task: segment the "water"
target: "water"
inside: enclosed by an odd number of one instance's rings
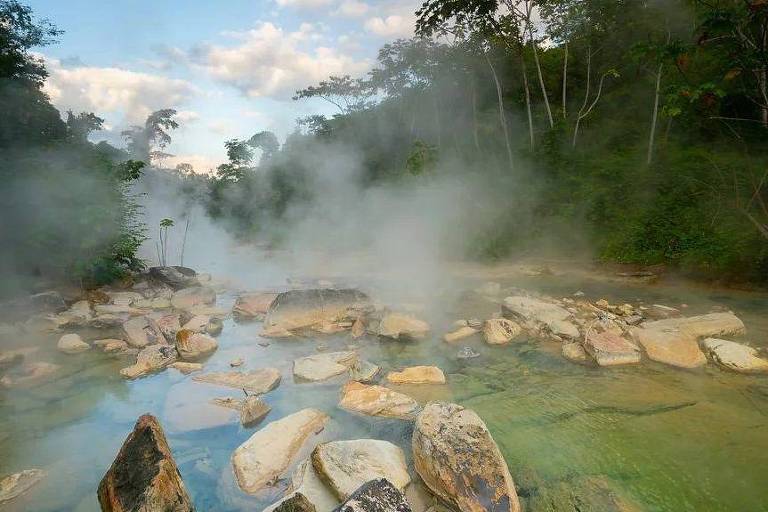
[[[444,310],[442,318],[430,318],[437,328],[434,339],[410,344],[372,340],[359,342],[361,355],[387,369],[414,364],[435,364],[446,370],[447,386],[413,386],[400,389],[422,402],[435,399],[456,401],[474,409],[486,422],[504,454],[528,510],[575,510],[580,490],[590,478],[598,479],[643,511],[768,511],[768,377],[735,375],[710,366],[698,371],[682,371],[646,362],[640,367],[605,369],[577,366],[561,358],[558,344],[523,339],[505,347],[490,347],[477,340],[468,342],[482,357],[462,363],[454,357],[461,345],[449,346],[438,339],[453,318],[489,316],[498,307],[482,301],[465,299]],[[28,494],[4,506],[7,511],[99,511],[95,490],[137,417],[149,411],[160,419],[184,480],[198,510],[259,510],[280,496],[282,482],[274,492],[253,498],[239,491],[231,471],[230,454],[256,430],[241,428],[236,412],[208,404],[212,397],[239,396],[236,390],[196,382],[172,369],[137,381],[124,381],[117,371],[130,362],[93,352],[75,356],[58,355],[53,338],[29,358],[62,364],[57,380],[36,387],[0,392],[0,475],[35,467],[46,470],[49,476]],[[239,324],[227,319],[218,350],[205,364],[205,371],[229,370],[229,361],[242,357],[247,363],[242,369],[275,366],[284,374],[280,387],[265,397],[273,409],[267,422],[309,406],[326,411],[332,418],[319,440],[369,437],[389,440],[401,446],[410,458],[410,423],[354,416],[336,408],[340,383],[312,384],[292,382],[291,363],[294,358],[315,353],[317,340],[271,340],[268,347],[259,346],[259,323]],[[747,324],[749,340],[764,347],[768,338],[768,295],[717,291],[686,287],[641,287],[564,277],[501,279],[497,281],[564,296],[581,289],[593,300],[604,297],[615,303],[640,300],[671,305],[688,304],[687,314],[706,312],[714,305],[730,306]],[[350,340],[340,337],[322,340],[333,350],[346,348]],[[469,272],[460,277],[469,286],[483,277]],[[218,297],[220,305],[231,306],[232,294]],[[12,340],[27,346],[32,340]]]

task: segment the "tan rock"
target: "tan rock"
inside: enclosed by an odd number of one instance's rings
[[[94,341],[94,345],[102,349],[105,353],[109,353],[111,354],[124,352],[128,348],[128,344],[124,340],[112,339],[102,339]]]
[[[412,398],[406,395],[381,386],[373,385],[367,385],[354,381],[349,381],[342,389],[339,407],[348,411],[367,415],[403,419],[412,419],[419,408],[418,403]]]
[[[89,344],[84,342],[78,334],[68,334],[61,336],[57,344],[58,350],[66,354],[78,354],[88,350],[91,348]]]
[[[264,368],[246,372],[233,371],[229,372],[207,373],[193,377],[193,381],[213,384],[247,391],[254,394],[264,394],[274,389],[279,385],[281,378],[279,370],[272,368]]]
[[[483,326],[483,333],[486,343],[493,345],[501,345],[506,344],[521,334],[522,330],[519,324],[511,320],[504,318],[494,318],[486,321]]]
[[[123,323],[122,327],[126,340],[130,346],[138,348],[143,348],[147,346],[161,342],[165,338],[150,320],[147,316],[139,316],[129,319]]]
[[[175,345],[181,359],[187,361],[192,361],[206,356],[212,353],[218,348],[218,344],[215,339],[208,335],[187,330],[182,329],[177,333]]]
[[[394,384],[445,384],[446,380],[443,371],[439,368],[435,366],[416,366],[409,367],[397,372],[390,372],[387,376],[388,382]]]
[[[556,304],[535,298],[522,296],[512,296],[505,299],[501,310],[506,318],[519,322],[534,334],[544,337],[554,336],[560,339],[578,339],[580,334],[578,329],[571,320],[572,314],[562,307]]]
[[[701,343],[704,349],[718,365],[730,370],[741,373],[764,373],[768,372],[768,360],[758,357],[758,353],[756,349],[742,344],[731,341],[713,338],[707,338]]]
[[[242,402],[240,409],[241,417],[240,415],[241,424],[245,427],[251,427],[256,425],[262,421],[267,416],[271,410],[271,407],[258,396],[252,395],[245,398]]]
[[[322,381],[346,373],[359,362],[359,357],[355,351],[343,351],[339,352],[324,353],[296,359],[293,364],[293,373],[295,377],[301,380],[312,381]]]
[[[636,364],[640,362],[641,358],[641,354],[639,348],[625,339],[620,335],[612,331],[598,332],[590,331],[583,344],[584,348],[600,366],[610,366],[630,364]]]
[[[299,463],[292,476],[288,494],[281,500],[267,508],[262,512],[287,512],[287,509],[280,506],[292,497],[300,494],[306,498],[306,500],[314,506],[316,512],[330,512],[335,510],[339,506],[339,501],[331,491],[319,477],[316,472],[310,459],[306,459]]]
[[[0,505],[16,498],[24,494],[41,481],[46,475],[45,471],[38,469],[29,469],[7,476],[0,481]]]
[[[570,361],[581,364],[585,363],[591,360],[581,343],[575,342],[570,342],[566,343],[563,343],[561,351],[563,356]]]
[[[379,325],[378,334],[383,337],[395,339],[422,339],[428,334],[431,328],[427,322],[418,319],[411,315],[403,313],[388,313],[382,319]]]
[[[366,333],[366,325],[363,317],[358,317],[354,322],[351,328],[350,335],[355,339],[363,337]]]
[[[198,287],[185,288],[175,292],[171,298],[171,303],[174,308],[182,310],[190,310],[195,307],[200,306],[210,306],[216,303],[216,293],[214,289],[209,287],[200,286]]]
[[[289,331],[309,328],[326,324],[336,324],[347,321],[353,321],[365,310],[370,307],[370,299],[363,293],[353,289],[305,289],[303,290],[292,290],[281,293],[276,297],[270,306],[264,321],[265,330],[275,327]]]
[[[292,337],[295,335],[293,333],[282,327],[278,326],[265,327],[260,333],[260,336],[267,338],[285,338]]]
[[[233,314],[236,320],[240,321],[253,319],[258,320],[263,319],[272,303],[278,294],[276,293],[250,293],[239,296],[236,301],[233,308]]]
[[[475,335],[478,331],[478,330],[467,325],[459,328],[449,333],[445,334],[443,338],[445,342],[452,343],[466,338]]]
[[[284,473],[303,445],[314,435],[322,431],[328,419],[327,415],[315,409],[305,409],[270,423],[254,434],[245,442],[236,449],[232,457],[232,464],[238,484],[244,492],[254,494],[267,487]]]
[[[350,369],[350,379],[356,381],[364,383],[370,383],[376,380],[376,378],[381,371],[381,367],[367,360],[359,360],[357,364]]]
[[[129,367],[124,368],[120,370],[121,375],[129,379],[137,378],[166,368],[176,361],[178,354],[174,347],[166,345],[152,345],[143,349],[138,353],[136,363]]]
[[[173,368],[186,375],[195,372],[203,370],[203,365],[201,363],[185,362],[175,362],[169,366]]]

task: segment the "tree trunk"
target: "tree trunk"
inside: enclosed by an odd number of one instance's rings
[[[586,83],[584,101],[577,115],[576,123],[575,123],[572,141],[572,148],[576,147],[577,138],[583,111],[584,111],[587,106],[589,98],[591,83],[591,47],[587,47],[587,64]]]
[[[472,83],[472,88],[471,92],[472,96],[472,106],[473,128],[473,135],[474,143],[475,147],[478,152],[480,151],[479,136],[478,130],[477,107],[477,98],[476,81],[473,75],[471,85]]]
[[[531,23],[529,18],[528,23],[530,42],[532,48],[540,86],[546,109],[550,128],[554,128],[554,122],[548,97],[548,95],[544,81],[538,54],[537,44],[534,39],[532,31]]]
[[[562,114],[564,119],[567,119],[567,83],[568,61],[568,41],[566,40],[564,47],[564,60],[563,67],[562,90]]]
[[[761,106],[761,122],[764,127],[768,128],[768,67],[764,67],[760,70],[758,78],[762,101]]]
[[[510,140],[503,103],[503,93],[501,84],[495,69],[487,53],[483,54],[491,72],[495,83],[497,94],[499,109],[499,114],[500,122],[504,135],[505,142],[510,168],[512,171],[514,168],[514,163]]]
[[[521,48],[520,54],[525,94],[528,121],[529,127],[530,144],[532,152],[535,148],[535,144],[533,124],[531,107],[530,88],[527,76],[527,68],[522,50]]]
[[[663,63],[660,63],[656,74],[656,79],[653,110],[647,153],[646,163],[648,166],[652,162],[654,146],[656,128],[658,117],[658,110],[660,94],[660,89],[663,67]]]

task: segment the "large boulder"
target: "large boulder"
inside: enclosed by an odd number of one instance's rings
[[[121,375],[129,379],[135,379],[166,368],[176,361],[178,355],[176,350],[173,346],[165,345],[152,345],[141,350],[137,355],[137,359],[135,364],[120,370]]]
[[[385,315],[381,320],[378,331],[379,336],[394,339],[421,339],[427,336],[431,328],[429,324],[409,314],[392,312]]]
[[[183,329],[177,332],[175,345],[181,359],[185,361],[193,361],[209,355],[218,348],[218,344],[214,338],[205,334],[194,332],[190,330]]]
[[[203,374],[193,377],[193,381],[207,383],[244,390],[253,394],[264,394],[276,388],[279,384],[281,380],[281,375],[278,369],[272,368],[263,368],[247,372],[241,372],[237,371],[210,373]]]
[[[506,318],[494,318],[486,321],[483,326],[483,333],[486,343],[493,345],[503,345],[509,343],[511,340],[520,335],[521,331],[520,325]]]
[[[412,398],[405,394],[394,391],[382,386],[372,385],[367,385],[354,381],[349,381],[342,389],[339,407],[348,411],[365,415],[402,419],[413,419],[419,408],[418,403]]]
[[[249,293],[241,295],[237,298],[233,307],[233,315],[236,321],[258,320],[262,320],[268,312],[269,308],[278,295],[277,293]]]
[[[579,330],[571,320],[572,315],[568,310],[556,304],[535,298],[523,296],[512,296],[506,298],[502,306],[502,312],[505,318],[519,322],[532,333],[541,337],[555,337],[561,339],[576,339],[580,337]]]
[[[41,481],[46,475],[45,471],[38,469],[29,469],[13,474],[7,476],[0,481],[0,505],[1,505],[22,495],[29,491],[35,485]]]
[[[186,490],[160,424],[155,417],[145,414],[139,418],[134,428],[125,441],[110,468],[101,481],[98,488],[98,499],[103,512],[147,512],[151,511],[184,512],[195,510]]]
[[[197,286],[197,287],[186,288],[175,292],[171,298],[171,303],[173,307],[179,310],[195,311],[197,315],[196,307],[213,305],[216,301],[216,293],[214,289],[210,287]]]
[[[59,340],[57,344],[58,351],[68,354],[77,354],[88,350],[91,348],[89,344],[83,341],[81,337],[77,334],[64,334]]]
[[[74,303],[70,308],[56,316],[56,320],[60,325],[62,327],[78,327],[87,325],[93,317],[93,312],[90,303],[86,300],[82,300]]]
[[[589,332],[584,341],[583,345],[587,353],[592,356],[599,366],[611,366],[640,363],[641,358],[640,349],[635,345],[631,343],[615,332],[609,331],[603,332]]]
[[[401,491],[411,482],[403,452],[398,446],[386,441],[370,439],[360,439],[345,441],[335,441],[318,445],[314,450],[311,457],[313,466],[321,479],[327,483],[339,499],[344,500],[354,493],[360,486],[373,479],[386,478]]]
[[[143,348],[149,345],[156,344],[166,339],[153,322],[147,316],[139,316],[131,318],[123,323],[122,327],[125,338],[129,345],[136,348]]]
[[[179,330],[181,330],[181,317],[179,314],[159,313],[151,313],[148,317],[153,326],[163,337],[166,343],[173,344],[176,340],[176,335]]]
[[[232,463],[236,479],[241,489],[250,494],[257,493],[283,474],[306,441],[312,436],[322,431],[328,419],[327,415],[315,409],[302,410],[270,423],[255,433],[235,450],[232,457]]]
[[[676,331],[684,332],[696,338],[700,338],[742,334],[746,331],[744,324],[737,316],[730,312],[719,312],[689,317],[673,318],[648,322],[644,322],[640,327],[651,330]]]
[[[195,286],[199,284],[195,270],[186,267],[176,266],[164,266],[162,267],[151,267],[148,272],[151,279],[157,282],[176,290]]]
[[[462,512],[520,512],[520,506],[514,483],[502,454],[484,423],[476,413],[459,405],[441,402],[430,402],[417,417],[412,439],[414,466],[426,485],[438,496]]]
[[[293,367],[293,372],[295,377],[300,380],[311,381],[322,381],[349,372],[350,369],[356,366],[359,360],[358,354],[354,351],[335,352],[318,354],[301,358],[294,360]]]
[[[391,483],[384,479],[378,479],[366,483],[359,488],[343,503],[336,509],[332,512],[413,512],[404,495]]]
[[[278,294],[271,303],[264,320],[264,325],[266,330],[278,327],[288,331],[344,322],[352,322],[364,312],[371,308],[371,302],[367,295],[357,290],[351,289],[309,289],[307,290],[292,290]]]
[[[764,373],[768,372],[768,360],[758,357],[758,353],[756,349],[736,342],[714,338],[707,338],[702,343],[703,348],[718,365],[730,370],[741,373]]]
[[[400,371],[391,372],[387,374],[387,381],[392,384],[445,384],[446,380],[443,371],[439,368],[435,366],[416,366],[412,367],[408,367]]]

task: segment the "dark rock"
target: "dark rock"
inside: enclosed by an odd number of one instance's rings
[[[138,419],[133,431],[127,438],[110,468],[102,479],[98,488],[98,498],[102,512],[147,512],[151,511],[174,512],[192,512],[194,508],[185,488],[177,467],[174,461],[161,426],[155,417],[145,414]]]
[[[316,508],[301,492],[296,492],[281,502],[270,512],[316,512]]]
[[[196,277],[196,272],[192,269],[185,267],[175,266],[151,267],[148,272],[151,279],[171,287],[176,290],[200,285]]]
[[[404,495],[391,483],[385,478],[370,481],[360,487],[345,501],[340,506],[333,511],[335,512],[411,512],[411,509]]]
[[[457,358],[461,360],[472,359],[480,357],[480,354],[469,346],[466,346],[459,350],[457,354]]]

